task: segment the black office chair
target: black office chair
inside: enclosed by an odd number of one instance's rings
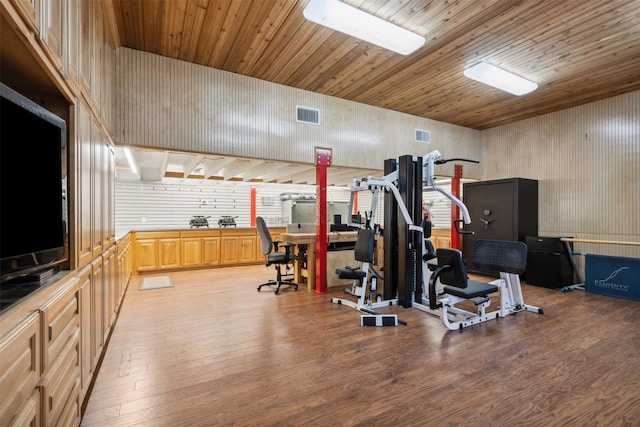
[[[295,255],[291,254],[291,248],[294,244],[282,244],[278,241],[273,241],[267,226],[262,217],[256,217],[256,225],[261,241],[262,252],[265,256],[265,264],[267,267],[273,264],[277,272],[277,279],[262,284],[258,286],[257,290],[260,291],[263,286],[275,286],[275,293],[277,295],[282,285],[291,286],[298,290],[298,284],[286,279],[293,278],[293,272],[289,272],[291,265],[297,258]],[[282,273],[281,268],[285,264],[285,274]],[[284,248],[284,252],[278,250],[280,247]]]

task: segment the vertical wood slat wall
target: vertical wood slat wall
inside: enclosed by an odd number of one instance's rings
[[[480,158],[479,131],[276,84],[182,61],[121,47],[116,52],[118,121],[114,138],[116,144],[150,147],[263,159],[283,160],[314,164],[314,146],[328,147],[333,150],[333,165],[382,169],[385,158],[395,158],[400,154],[423,155],[435,149],[439,149],[444,157]],[[320,125],[296,122],[295,106],[320,109]],[[415,142],[415,128],[431,131],[431,144]],[[479,178],[480,166],[470,164],[465,169],[465,177]],[[438,166],[438,174],[453,176],[453,164]]]
[[[640,91],[627,94],[483,131],[481,135],[483,148],[482,180],[515,177],[539,179],[539,234],[547,236],[565,236],[587,239],[640,242],[640,119]],[[621,256],[640,257],[640,247],[631,246],[576,243],[574,249],[578,252]]]

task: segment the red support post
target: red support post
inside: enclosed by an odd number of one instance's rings
[[[358,194],[359,193],[355,192],[353,194],[353,212],[350,214],[357,215],[358,213]],[[347,219],[346,223],[350,223],[351,219],[352,218],[347,218]]]
[[[455,227],[454,221],[460,219],[460,208],[456,205],[452,203],[451,216],[451,242],[450,247],[456,249],[460,249],[460,236]],[[451,192],[456,198],[460,199],[460,181],[462,177],[463,171],[463,166],[456,164],[454,167],[454,176],[451,183]]]
[[[316,264],[316,270],[315,293],[322,294],[327,293],[327,249],[328,245],[327,220],[327,168],[331,166],[331,149],[316,147],[315,151],[316,163]]]
[[[250,199],[250,217],[251,225],[252,227],[256,227],[256,201],[257,191],[255,186],[251,186]]]

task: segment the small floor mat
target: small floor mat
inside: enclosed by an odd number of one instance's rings
[[[139,290],[146,290],[162,288],[173,287],[174,285],[171,276],[159,276],[157,277],[152,277],[142,278]]]

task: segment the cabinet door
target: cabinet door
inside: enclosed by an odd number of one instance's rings
[[[192,267],[197,267],[202,265],[202,255],[203,251],[202,246],[202,240],[199,236],[194,238],[181,238],[181,267],[187,268]]]
[[[116,297],[115,264],[115,249],[110,249],[103,257],[103,290],[104,288],[103,303],[104,308],[103,317],[103,322],[104,328],[103,332],[104,336],[105,343],[106,341],[112,325],[115,320],[116,307],[115,306],[117,300]]]
[[[243,236],[239,238],[240,244],[239,242],[240,249],[239,258],[239,262],[243,263],[254,262],[258,259],[256,255],[257,251],[257,245],[256,241],[257,237],[253,236]]]
[[[63,349],[79,329],[80,321],[80,309],[79,294],[77,286],[77,281],[73,280],[69,284],[65,286],[53,297],[41,306],[40,310],[42,318],[43,332],[43,348],[42,369],[45,370],[58,358]]]
[[[0,425],[7,426],[23,417],[20,414],[27,403],[27,399],[35,392],[41,373],[41,334],[39,313],[34,312],[0,338],[0,392]],[[39,413],[39,407],[34,408],[37,413],[32,419],[37,417]]]
[[[235,264],[239,262],[240,256],[240,249],[238,237],[221,237],[221,264]]]
[[[203,265],[216,265],[220,264],[220,237],[206,237],[202,238],[203,252]]]
[[[92,219],[92,252],[94,257],[102,253],[103,249],[103,219],[102,221],[103,209],[102,203],[103,197],[103,177],[104,171],[103,156],[104,152],[102,134],[98,128],[96,122],[92,127],[92,193],[91,191],[92,199],[91,217]]]
[[[97,367],[97,362],[102,352],[103,344],[103,329],[104,331],[102,311],[103,313],[103,277],[102,258],[101,256],[92,262],[92,278],[91,283],[92,287],[91,291],[92,303],[92,313],[91,321],[92,329],[91,333],[92,341],[91,353],[92,357],[92,365]]]
[[[77,198],[76,203],[79,210],[79,217],[77,221],[78,262],[80,267],[89,264],[92,258],[93,238],[92,229],[93,225],[92,214],[92,200],[93,194],[92,159],[93,155],[92,138],[92,119],[88,109],[83,102],[79,102],[77,109],[77,153],[76,158],[77,164],[76,169],[79,175],[78,182],[78,187],[75,193]]]
[[[12,2],[26,23],[34,30],[36,34],[39,33],[40,23],[40,8],[41,0],[12,0]]]
[[[67,2],[62,0],[48,0],[44,2],[44,18],[45,27],[42,36],[49,55],[56,65],[61,69],[66,60],[63,60],[65,52],[65,46],[66,38],[64,34],[67,28],[66,16],[67,12]]]
[[[157,255],[158,239],[137,239],[135,242],[135,253],[134,257],[136,264],[136,270],[140,272],[156,270],[158,268]]]
[[[90,93],[92,80],[92,76],[91,72],[93,65],[93,1],[79,1],[80,11],[80,20],[79,53],[80,58],[79,71],[79,79],[81,88],[88,97]]]
[[[180,267],[180,238],[166,238],[164,239],[158,239],[159,259],[158,269],[175,269]]]
[[[76,330],[54,364],[46,371],[41,380],[40,385],[43,402],[42,410],[43,424],[48,426],[67,425],[78,425],[80,413],[79,395],[80,391],[79,348],[79,341],[80,331]]]
[[[79,279],[80,321],[80,329],[81,333],[80,340],[80,361],[81,383],[81,397],[83,398],[87,391],[93,375],[93,367],[91,352],[92,335],[91,320],[91,295],[92,287],[91,283],[92,277],[92,273],[91,266],[87,266],[78,273]]]

